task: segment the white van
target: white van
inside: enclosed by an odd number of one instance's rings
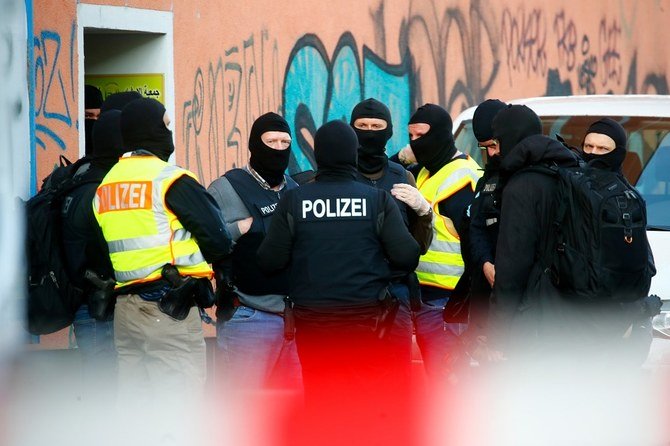
[[[526,105],[535,111],[543,122],[543,133],[552,137],[559,134],[571,146],[580,147],[586,130],[591,123],[602,117],[609,117],[621,123],[628,133],[628,152],[623,165],[623,173],[643,196],[647,203],[648,221],[647,231],[656,263],[657,273],[652,282],[650,293],[659,295],[664,302],[661,315],[655,317],[653,322],[654,338],[648,361],[649,366],[670,366],[670,96],[652,95],[590,95],[528,98],[508,101],[509,103]],[[476,107],[471,107],[460,114],[454,121],[454,132],[457,148],[466,152],[482,165],[482,158],[472,131],[472,118]]]

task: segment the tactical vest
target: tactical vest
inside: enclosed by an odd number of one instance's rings
[[[177,216],[165,205],[166,194],[171,185],[184,174],[196,179],[195,175],[184,169],[169,164],[154,156],[132,156],[120,160],[106,175],[97,190],[93,204],[94,214],[101,228],[108,247],[118,288],[138,283],[160,279],[162,267],[166,264],[174,264],[182,275],[211,278],[213,273],[192,236],[182,225]]]
[[[480,216],[485,224],[486,228],[492,236],[491,240],[497,240],[498,228],[499,227],[501,191],[499,189],[499,172],[494,172],[489,176],[483,177],[483,184],[480,190],[478,190],[475,199],[482,201],[478,211],[483,215]]]
[[[288,291],[288,273],[284,271],[270,274],[263,273],[257,265],[256,252],[266,234],[270,224],[271,218],[282,194],[286,191],[297,187],[297,183],[285,174],[286,185],[281,191],[266,190],[245,169],[232,169],[224,175],[238,195],[253,218],[252,224],[248,232],[238,239],[232,251],[232,266],[233,282],[241,292],[258,296],[272,294],[279,294],[286,295]]]
[[[407,170],[399,164],[389,160],[382,177],[376,180],[372,180],[364,175],[360,172],[357,172],[357,179],[361,182],[386,191],[390,192],[394,184],[402,183],[407,184]],[[407,205],[401,201],[394,198],[400,211],[404,222],[406,226],[409,226],[409,221],[407,211]]]
[[[379,219],[382,191],[352,180],[348,181],[319,181],[302,186],[291,193],[288,209],[294,243],[290,271],[291,297],[297,305],[309,307],[370,305],[376,301],[381,291],[389,282],[390,272],[379,237],[380,228],[383,222]]]
[[[439,215],[438,204],[469,184],[473,191],[480,176],[480,167],[468,155],[467,159],[458,158],[453,160],[440,169],[437,173],[431,176],[427,169],[423,168],[419,173],[417,180],[417,187],[422,194],[432,205],[435,216],[433,220],[433,239],[426,254],[421,256],[416,272],[421,284],[450,290],[454,289],[464,270],[464,264],[461,254],[460,240],[454,228],[453,222],[447,217]]]

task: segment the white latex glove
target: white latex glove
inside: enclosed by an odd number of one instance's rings
[[[398,183],[399,184],[394,184],[391,190],[391,194],[397,199],[403,202],[413,209],[419,216],[427,215],[430,211],[431,207],[427,200],[422,195],[418,190],[418,189],[408,184]]]

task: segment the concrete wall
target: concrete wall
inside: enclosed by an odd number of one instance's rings
[[[315,128],[330,119],[347,118],[353,105],[364,97],[374,96],[391,106],[397,130],[389,148],[394,152],[407,142],[404,126],[415,107],[426,102],[438,102],[454,114],[491,96],[506,99],[543,95],[611,93],[668,93],[669,51],[664,47],[664,29],[670,21],[670,0],[602,0],[590,2],[521,0],[496,1],[478,0],[340,0],[333,2],[249,0],[244,2],[192,0],[168,1],[123,1],[101,0],[81,3],[156,9],[174,13],[174,126],[178,163],[193,170],[206,183],[232,167],[247,161],[247,134],[255,117],[269,110],[278,111],[288,118],[294,133],[292,172],[311,167],[311,143]],[[68,0],[32,0],[34,12],[33,53],[36,171],[33,181],[46,175],[61,152],[75,159],[78,154],[79,70],[76,5]]]

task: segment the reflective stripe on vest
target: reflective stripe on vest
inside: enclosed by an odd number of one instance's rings
[[[186,174],[196,179],[191,172],[169,164],[153,156],[132,156],[120,160],[107,174],[97,190],[93,205],[94,213],[106,240],[117,283],[117,288],[136,283],[152,281],[161,278],[161,268],[166,264],[174,264],[182,275],[211,278],[212,270],[205,260],[196,242],[188,231],[182,226],[177,217],[165,204],[165,195],[174,181]]]
[[[441,216],[438,211],[439,203],[443,201],[469,184],[473,191],[480,176],[480,168],[473,159],[469,157],[465,159],[456,159],[447,164],[432,177],[425,168],[420,171],[417,180],[417,186],[422,194],[432,205],[434,214],[433,223],[433,238],[426,254],[421,256],[416,272],[421,284],[446,289],[453,290],[464,270],[464,265],[461,253],[460,239],[456,233],[453,223],[448,217]]]

